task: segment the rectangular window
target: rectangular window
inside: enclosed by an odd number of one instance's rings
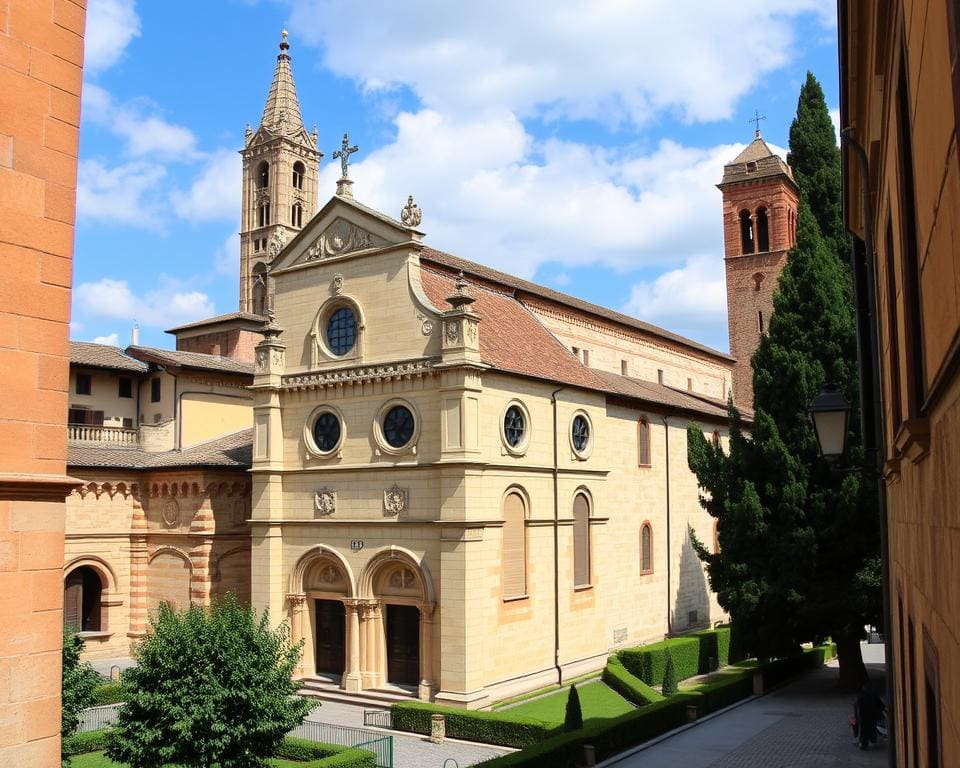
[[[638,421],[638,464],[642,467],[651,467],[650,437],[650,429],[648,419],[644,416]]]
[[[153,378],[151,381],[151,402],[159,402],[161,399],[161,378]]]
[[[657,373],[658,377],[658,384],[663,385],[664,383],[664,372],[662,369],[658,369]]]
[[[130,378],[122,377],[118,379],[118,396],[121,398],[132,398],[132,382]]]
[[[764,332],[764,320],[762,311],[758,311],[758,331],[761,336]]]
[[[585,366],[589,366],[589,362],[590,358],[589,354],[589,350],[583,348],[582,353],[582,361]]]
[[[89,409],[72,407],[68,409],[68,424],[83,425],[87,423],[87,414],[89,413]]]
[[[894,436],[902,423],[901,380],[899,340],[898,329],[896,277],[892,220],[888,217],[885,240],[885,271],[887,318],[886,328],[889,351],[889,367],[890,389],[888,395],[890,401],[892,414],[892,428]]]
[[[133,419],[125,416],[122,420],[122,427],[125,429],[133,429]]]
[[[75,383],[75,392],[79,395],[91,395],[92,389],[91,374],[77,373]]]
[[[687,391],[692,393],[693,389],[693,383],[692,378],[688,377],[687,380]]]
[[[621,376],[628,376],[628,361],[624,359],[621,362]]]
[[[574,587],[590,586],[590,527],[589,523],[590,509],[588,499],[580,492],[575,498],[573,508],[573,547]]]
[[[503,540],[502,554],[503,558],[503,599],[522,597],[527,595],[526,572],[526,517],[524,499],[515,492],[507,495],[504,501],[504,525],[502,530]]]

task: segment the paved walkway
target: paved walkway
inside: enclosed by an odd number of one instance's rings
[[[860,768],[880,768],[887,765],[886,741],[882,739],[866,751],[861,751],[855,743],[848,723],[854,695],[837,691],[838,667],[834,663],[762,697],[758,697],[629,755],[610,759],[597,765],[606,768],[742,768],[760,766],[767,768],[831,768],[845,766]],[[877,690],[883,690],[883,646],[863,644],[864,658]]]
[[[486,745],[480,745],[447,739],[443,744],[433,744],[426,737],[389,730],[367,728],[394,736],[394,768],[443,768],[446,760],[453,758],[459,768],[463,768],[506,753],[512,750]],[[363,706],[336,702],[324,702],[308,715],[306,720],[363,728]],[[450,761],[445,768],[453,768],[454,764]]]

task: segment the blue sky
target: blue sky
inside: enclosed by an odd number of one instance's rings
[[[835,6],[832,0],[739,0],[735,3],[686,0],[613,0],[468,3],[250,0],[173,1],[90,0],[81,134],[72,338],[126,345],[135,319],[144,344],[172,346],[166,327],[237,309],[240,149],[246,124],[257,126],[273,74],[281,28],[289,30],[294,73],[305,124],[318,127],[322,152],[320,202],[333,195],[339,164],[329,162],[345,130],[360,148],[351,169],[356,199],[396,217],[410,193],[423,210],[428,244],[633,315],[726,351],[727,345],[719,182],[723,167],[754,135],[748,119],[759,109],[764,139],[785,148],[800,86],[808,68],[822,81],[830,107],[838,105]]]

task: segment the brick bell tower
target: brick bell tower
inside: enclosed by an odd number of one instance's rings
[[[753,409],[753,395],[751,358],[768,326],[773,310],[773,298],[789,249],[794,246],[799,193],[790,166],[769,148],[757,130],[753,141],[731,162],[725,165],[722,182],[718,185],[723,197],[724,243],[730,353],[737,359],[733,375],[733,397],[736,405]]]

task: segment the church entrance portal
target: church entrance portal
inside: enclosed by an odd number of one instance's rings
[[[316,626],[316,671],[319,675],[324,673],[342,675],[345,668],[345,615],[344,604],[337,600],[315,600]]]
[[[386,633],[388,682],[400,685],[416,685],[420,682],[419,611],[416,606],[398,605],[386,605]]]

